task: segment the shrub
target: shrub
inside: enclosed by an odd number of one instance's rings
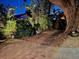
[[[4,40],[5,38],[5,36],[4,36],[2,31],[0,31],[0,40]]]
[[[34,28],[34,25],[31,18],[28,19],[20,20],[17,21],[17,30],[15,35],[17,38],[26,37],[24,36],[29,36],[33,35],[34,31],[33,26]]]
[[[7,22],[3,30],[4,37],[5,35],[7,38],[12,36],[11,35],[15,33],[16,31],[16,27],[17,29],[16,24],[16,20],[7,20]]]
[[[40,17],[39,15],[39,20],[40,28],[42,31],[48,29],[48,19],[46,15],[41,15]]]

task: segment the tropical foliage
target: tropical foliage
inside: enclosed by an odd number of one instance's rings
[[[6,22],[5,26],[1,29],[2,31],[1,32],[3,35],[4,36],[7,38],[12,38],[13,35],[15,38],[22,38],[23,37],[35,35],[42,32],[43,31],[48,29],[48,23],[49,25],[48,21],[49,21],[47,16],[44,12],[44,7],[45,7],[43,3],[45,3],[45,0],[44,2],[40,1],[40,3],[42,3],[42,5],[40,4],[39,6],[33,4],[33,1],[31,2],[32,4],[33,5],[29,6],[29,7],[32,12],[32,17],[28,17],[25,19],[19,19],[14,17],[14,13],[15,9],[13,8],[9,8],[5,14],[4,16],[3,14],[5,13],[1,13],[1,17],[3,15],[5,20],[6,20]],[[5,10],[0,11],[2,12]],[[1,7],[2,9],[4,8],[2,7]]]

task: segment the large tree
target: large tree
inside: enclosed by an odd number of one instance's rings
[[[79,3],[75,2],[78,0],[48,0],[51,2],[59,6],[63,9],[66,16],[67,23],[67,27],[66,28],[65,33],[69,33],[75,31],[76,31],[76,30],[78,27],[78,19],[79,21],[78,17],[76,19],[76,15],[77,17],[78,15],[79,14],[75,12],[79,12],[76,7],[76,5]]]

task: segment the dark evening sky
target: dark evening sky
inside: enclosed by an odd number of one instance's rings
[[[0,3],[2,3],[6,6],[5,7],[9,6],[7,7],[15,7],[15,13],[16,15],[25,13],[26,9],[24,4],[24,0],[0,0]],[[55,5],[52,9],[53,10],[57,10],[55,11],[61,10],[62,13],[63,11],[60,7]],[[25,0],[27,5],[30,5],[31,4],[30,0]],[[38,0],[34,0],[36,4],[38,4],[37,1]],[[40,1],[41,0],[39,0],[39,1]],[[52,13],[52,12],[51,11],[51,13]]]
[[[26,10],[24,4],[23,0],[0,0],[0,3],[3,3],[5,7],[15,7],[16,8],[15,11],[16,14],[20,14],[25,13]],[[26,2],[29,6],[30,4],[30,0],[27,0]]]

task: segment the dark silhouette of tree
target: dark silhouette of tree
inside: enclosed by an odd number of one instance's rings
[[[0,42],[1,42],[5,41],[2,39],[6,39],[5,38],[2,32],[2,28],[3,28],[6,22],[6,10],[3,5],[4,4],[0,4]]]
[[[6,17],[7,13],[6,9],[5,9],[3,4],[0,4],[0,23],[1,23],[5,24],[6,20]]]

